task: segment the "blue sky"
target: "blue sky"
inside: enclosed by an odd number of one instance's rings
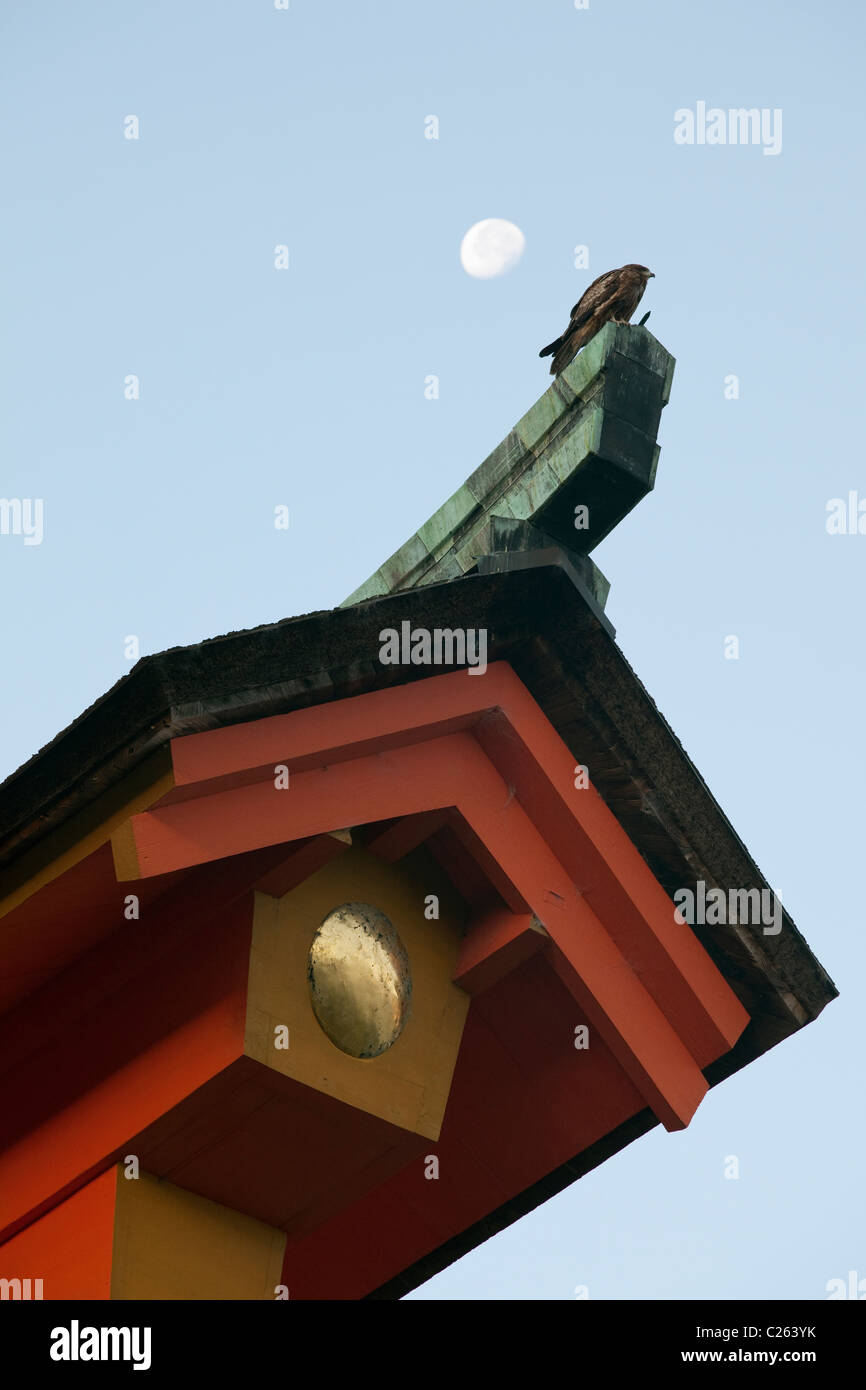
[[[3,667],[0,776],[8,774],[125,673],[124,639],[136,634],[142,654],[340,603],[450,495],[549,385],[538,349],[558,334],[590,278],[630,260],[655,270],[640,312],[678,362],[655,491],[593,554],[612,584],[608,608],[621,646],[843,995],[815,1024],[713,1091],[683,1135],[656,1131],[422,1288],[415,1298],[570,1298],[580,1284],[595,1298],[817,1298],[853,1268],[866,1280],[862,1170],[864,623],[865,535],[828,535],[826,503],[866,489],[863,449],[863,10],[856,0],[596,1],[578,11],[571,0],[294,1],[282,12],[269,0],[149,0],[148,5],[16,3],[0,19],[4,315],[0,367],[0,497],[44,499],[43,543],[0,533]],[[782,148],[675,144],[674,112],[698,105],[782,110]],[[457,258],[465,230],[487,216],[513,220],[527,237],[520,264],[499,279],[470,279]],[[288,531],[273,529],[276,505],[290,507]],[[740,1157],[740,1180],[723,1179],[728,1154]],[[723,658],[728,635],[740,637],[740,660]],[[589,270],[574,268],[574,246],[589,247]],[[123,138],[126,116],[139,117],[139,140]],[[424,138],[427,115],[439,117],[439,140]],[[289,247],[289,269],[273,267],[278,244]],[[441,380],[438,400],[423,395],[428,374]],[[130,373],[141,381],[138,401],[123,395]],[[727,376],[739,378],[739,398],[725,399]]]

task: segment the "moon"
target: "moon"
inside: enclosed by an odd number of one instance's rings
[[[525,246],[525,237],[520,228],[512,222],[497,218],[489,218],[474,224],[464,235],[460,249],[460,260],[465,271],[472,277],[486,279],[501,275],[514,267],[522,256]]]

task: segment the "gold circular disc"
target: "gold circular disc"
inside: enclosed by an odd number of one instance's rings
[[[308,973],[313,1009],[321,1028],[337,1047],[354,1058],[374,1058],[389,1049],[400,1035],[409,1015],[412,987],[408,955],[393,924],[381,910],[367,903],[345,903],[328,914],[317,930],[309,954]]]

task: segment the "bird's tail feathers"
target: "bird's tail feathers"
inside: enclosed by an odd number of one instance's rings
[[[562,344],[562,337],[559,337],[551,343],[543,348],[539,353],[539,357],[545,357],[556,353]]]

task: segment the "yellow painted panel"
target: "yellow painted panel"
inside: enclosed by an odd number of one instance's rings
[[[125,1178],[122,1165],[118,1165],[116,1210],[111,1289],[111,1299],[188,1300],[273,1300],[280,1281],[286,1240],[284,1233],[241,1213],[144,1173],[136,1179]]]
[[[444,874],[429,854],[420,849],[396,865],[383,863],[365,850],[353,847],[280,899],[256,894],[249,978],[245,1054],[270,1068],[398,1126],[434,1140],[439,1136],[470,999],[452,980],[462,938],[464,907]],[[359,1059],[344,1054],[324,1033],[313,1012],[308,981],[308,955],[315,932],[329,912],[347,902],[367,902],[382,910],[398,931],[409,957],[412,980],[412,1010],[398,1040],[379,1057]],[[440,915],[436,921],[425,918],[425,899],[432,893],[439,897]],[[288,1028],[288,1049],[275,1047],[276,1028]]]

